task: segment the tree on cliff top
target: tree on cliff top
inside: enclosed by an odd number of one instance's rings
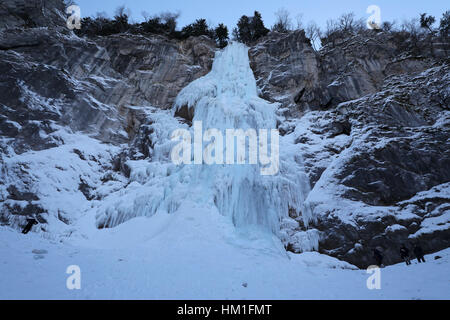
[[[249,44],[253,42],[266,35],[269,31],[264,25],[261,14],[257,11],[255,11],[254,16],[250,17],[244,15],[238,20],[237,27],[233,31],[234,38],[242,43]]]
[[[214,31],[210,29],[205,19],[198,19],[193,23],[191,24],[186,26],[182,29],[182,33],[184,34],[186,38],[190,36],[200,36],[205,35],[211,38],[215,37],[214,36]]]
[[[441,36],[446,39],[450,37],[450,12],[449,10],[444,13],[442,18],[440,21],[439,31]]]
[[[251,27],[253,31],[253,35],[252,40],[255,41],[260,38],[266,35],[270,31],[264,25],[264,23],[261,14],[257,11],[255,11],[251,21]]]
[[[421,28],[427,29],[431,32],[433,32],[432,27],[436,20],[434,16],[428,15],[428,17],[426,13],[424,13],[420,15],[420,22]]]
[[[226,26],[222,23],[218,25],[218,26],[215,30],[215,39],[219,47],[222,48],[226,47],[228,43],[229,33],[227,26]]]
[[[131,11],[123,5],[117,8],[115,12],[115,16],[113,22],[113,28],[115,29],[115,33],[119,33],[127,31],[129,27],[129,21],[128,23],[129,18],[131,15]]]
[[[279,33],[284,33],[288,32],[293,29],[292,19],[291,19],[289,11],[284,8],[280,8],[275,14],[276,18],[277,18],[275,23],[272,28],[272,31],[281,32]]]

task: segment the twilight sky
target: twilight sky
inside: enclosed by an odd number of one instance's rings
[[[106,12],[111,18],[117,6],[124,5],[131,10],[133,20],[142,21],[141,11],[146,11],[152,15],[165,11],[180,12],[179,26],[184,26],[194,21],[198,18],[205,18],[212,25],[223,22],[231,28],[235,27],[237,21],[242,14],[252,15],[255,10],[261,11],[266,27],[272,26],[275,19],[274,13],[280,8],[285,8],[290,12],[294,22],[298,14],[303,14],[303,19],[306,23],[311,20],[315,21],[321,26],[325,26],[326,20],[330,18],[335,18],[343,13],[353,11],[358,17],[365,18],[370,17],[366,12],[369,5],[376,5],[380,7],[382,21],[395,20],[400,23],[405,19],[418,16],[422,11],[436,16],[438,22],[445,11],[450,9],[448,0],[339,0],[257,0],[225,0],[221,1],[215,0],[120,0],[74,0],[81,8],[82,16],[91,16],[98,12]]]

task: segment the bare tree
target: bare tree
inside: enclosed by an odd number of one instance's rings
[[[286,32],[293,29],[292,22],[289,11],[288,10],[284,8],[280,8],[275,14],[276,18],[276,22],[272,28],[273,31],[283,32]]]
[[[381,29],[384,31],[389,32],[394,30],[396,22],[394,21],[390,22],[388,21],[384,21],[381,26]]]
[[[420,32],[421,28],[420,26],[419,19],[415,18],[408,20],[404,20],[401,26],[401,30],[405,32],[407,32],[414,36],[417,36]]]
[[[321,35],[321,31],[318,25],[313,21],[310,21],[305,30],[305,33],[307,37],[311,40],[311,44],[316,51],[320,44],[321,43],[317,43],[320,42]]]
[[[336,21],[332,19],[328,19],[326,22],[326,26],[324,34],[324,36],[328,38],[331,35],[338,30],[339,27],[337,22]]]
[[[175,31],[177,26],[177,21],[180,15],[180,13],[178,12],[162,12],[160,15],[160,17],[162,21],[167,27],[169,30],[170,31]]]
[[[296,27],[297,30],[301,30],[304,29],[303,22],[303,14],[299,13],[296,17],[297,26]]]
[[[362,31],[366,29],[366,22],[362,19],[357,19],[354,13],[352,12],[350,13],[346,13],[342,15],[336,20],[331,19],[327,20],[327,22],[324,36],[327,37],[338,31],[346,33],[351,32],[358,32]]]
[[[108,14],[104,11],[100,11],[102,12],[96,12],[95,17],[95,18],[104,19],[108,18]]]
[[[411,45],[413,49],[419,50],[421,44],[422,32],[425,31],[421,28],[419,19],[418,18],[414,18],[409,20],[404,20],[401,26],[401,31],[409,35],[408,37]]]
[[[142,11],[141,14],[144,19],[145,22],[149,21],[151,19],[151,15],[146,11]]]
[[[130,17],[131,15],[131,10],[124,5],[120,5],[122,6],[117,7],[115,11],[115,16],[118,17]]]
[[[357,32],[361,32],[367,30],[367,23],[365,19],[359,18],[361,19],[356,19],[354,23],[353,30],[353,31]],[[378,28],[379,30],[379,25]]]
[[[351,13],[346,13],[342,15],[341,16],[339,19],[339,26],[342,31],[353,31],[355,26],[355,15],[352,11]]]

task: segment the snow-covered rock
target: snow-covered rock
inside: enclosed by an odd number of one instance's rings
[[[339,42],[326,44],[319,52],[313,52],[301,31],[288,34],[270,34],[250,50],[251,62],[263,95],[282,104],[290,118],[279,126],[288,135],[293,135],[301,150],[307,172],[313,188],[308,198],[318,219],[314,226],[321,231],[320,251],[348,261],[361,267],[373,264],[372,248],[382,246],[387,264],[401,261],[398,251],[401,244],[419,241],[427,253],[449,247],[449,231],[445,215],[447,198],[443,197],[431,197],[428,203],[411,200],[422,192],[433,194],[434,186],[445,194],[450,180],[450,110],[450,69],[441,53],[430,56],[430,48],[424,47],[417,48],[420,53],[398,45],[394,35],[379,33],[351,35]],[[353,250],[356,244],[361,250]]]

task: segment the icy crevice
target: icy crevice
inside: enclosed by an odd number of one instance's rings
[[[247,47],[238,43],[232,43],[222,51],[217,52],[211,72],[187,86],[179,93],[173,108],[170,112],[153,109],[149,111],[148,116],[152,121],[153,135],[151,139],[155,144],[152,155],[152,162],[144,161],[129,161],[128,165],[131,169],[131,184],[118,194],[113,194],[103,201],[98,210],[97,223],[98,227],[114,227],[130,219],[140,216],[151,216],[160,211],[172,213],[178,210],[186,200],[190,200],[203,207],[216,207],[221,214],[231,219],[236,227],[257,227],[279,234],[281,220],[289,216],[289,212],[295,211],[302,219],[307,227],[312,218],[311,209],[304,203],[310,191],[309,179],[305,173],[300,149],[292,134],[280,138],[280,169],[278,174],[273,176],[263,176],[260,171],[261,165],[174,165],[170,159],[170,151],[176,143],[169,140],[173,131],[182,128],[190,130],[193,136],[193,130],[174,117],[178,110],[187,106],[194,114],[194,121],[202,121],[203,130],[216,129],[223,132],[227,129],[276,129],[277,122],[284,120],[277,117],[276,112],[279,105],[260,99],[254,75],[250,67]]]

